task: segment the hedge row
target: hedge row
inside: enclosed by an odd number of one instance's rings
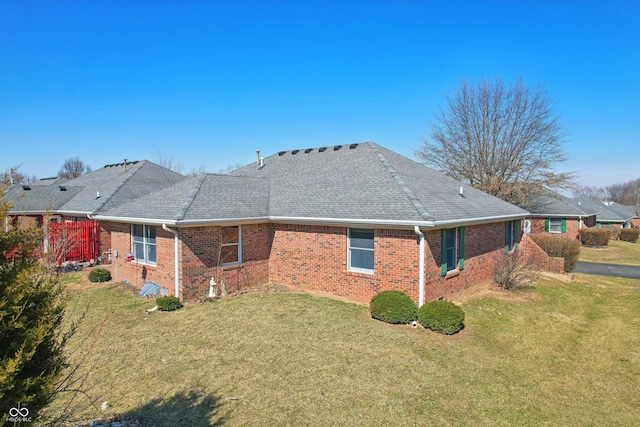
[[[588,228],[579,230],[579,238],[583,246],[597,247],[608,246],[608,242],[611,237],[611,231],[606,228]]]
[[[580,250],[580,243],[574,240],[564,237],[545,234],[531,234],[530,236],[535,243],[539,246],[551,257],[559,257],[564,259],[564,272],[570,272],[574,270],[577,264]]]
[[[620,235],[620,240],[623,241],[635,243],[637,242],[640,236],[640,230],[636,229],[629,228],[625,228],[621,230]]]

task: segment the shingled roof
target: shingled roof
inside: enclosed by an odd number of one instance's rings
[[[13,215],[24,214],[33,214],[46,212],[67,215],[88,215],[104,209],[109,209],[137,198],[141,196],[184,180],[184,176],[148,161],[138,161],[127,164],[126,169],[123,163],[117,164],[110,164],[74,179],[66,181],[63,185],[43,184],[30,185],[30,190],[23,189],[24,186],[14,186],[3,197],[13,206],[8,212]]]
[[[96,218],[114,220],[152,220],[173,225],[214,223],[230,219],[249,221],[364,224],[398,226],[437,226],[494,221],[525,217],[528,213],[524,210],[443,175],[419,163],[372,143],[284,151],[267,157],[262,165],[252,164],[225,175],[208,175],[182,183],[112,209],[103,209]],[[188,205],[187,209],[179,212],[179,208]]]
[[[596,215],[599,211],[599,207],[591,204],[583,204],[573,199],[568,198],[556,193],[552,193],[547,195],[542,195],[535,197],[527,208],[531,212],[533,217],[583,217]]]
[[[590,209],[597,210],[597,222],[624,223],[637,216],[636,215],[633,207],[621,205],[616,203],[608,205],[602,202],[593,199],[582,197],[571,199],[571,201],[574,205],[578,205],[586,207]]]

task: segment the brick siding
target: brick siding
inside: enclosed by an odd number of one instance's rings
[[[578,218],[566,218],[566,233],[550,233],[548,234],[561,235],[573,239],[578,239],[580,227],[580,222]],[[530,218],[531,224],[531,234],[545,233],[545,218]],[[583,222],[582,228],[586,228],[595,226],[595,221],[594,217],[587,217]]]
[[[243,246],[242,263],[218,268],[217,262],[220,239],[220,227],[195,227],[178,229],[180,237],[179,250],[180,264],[180,293],[182,298],[187,300],[203,298],[207,294],[211,277],[215,278],[216,282],[224,281],[228,291],[232,292],[247,286],[268,283],[269,250],[268,245],[269,237],[267,224],[242,226]],[[156,231],[156,265],[147,265],[133,261],[125,261],[125,256],[132,251],[131,224],[110,223],[111,233],[112,248],[118,250],[119,256],[114,261],[114,280],[125,280],[140,289],[144,282],[153,282],[166,289],[171,296],[175,293],[174,234],[163,229],[159,226],[155,227]]]
[[[419,288],[419,238],[413,230],[393,229],[374,229],[374,273],[348,271],[347,259],[348,247],[348,231],[347,227],[283,224],[242,225],[242,263],[220,267],[217,262],[221,236],[221,227],[201,227],[181,228],[179,249],[181,297],[186,300],[201,299],[207,294],[211,277],[219,283],[223,279],[229,292],[256,285],[270,283],[284,285],[303,290],[312,290],[326,292],[360,302],[368,302],[378,292],[390,289],[402,290],[418,302]],[[441,253],[441,230],[425,230],[425,301],[446,297],[492,277],[496,258],[505,248],[505,223],[499,223],[465,226],[464,269],[451,271],[444,277],[440,275]],[[125,280],[140,288],[145,281],[153,282],[168,290],[169,295],[174,293],[174,235],[156,226],[156,266],[143,265],[134,261],[125,262],[125,254],[131,251],[131,225],[112,223],[110,227],[112,247],[120,252],[113,269],[115,280]],[[547,254],[536,252],[539,259],[549,264]]]

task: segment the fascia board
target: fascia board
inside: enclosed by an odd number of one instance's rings
[[[485,217],[469,219],[465,219],[442,221],[435,221],[435,228],[447,228],[460,226],[473,225],[479,225],[489,223],[499,222],[520,219],[524,219],[532,215],[528,213],[521,214],[517,214]]]

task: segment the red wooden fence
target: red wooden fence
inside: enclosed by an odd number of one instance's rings
[[[80,222],[73,222],[51,223],[47,225],[48,245],[48,251],[50,255],[50,259],[53,257],[58,265],[65,261],[88,261],[97,258],[99,254],[99,230],[97,221],[84,221]]]

